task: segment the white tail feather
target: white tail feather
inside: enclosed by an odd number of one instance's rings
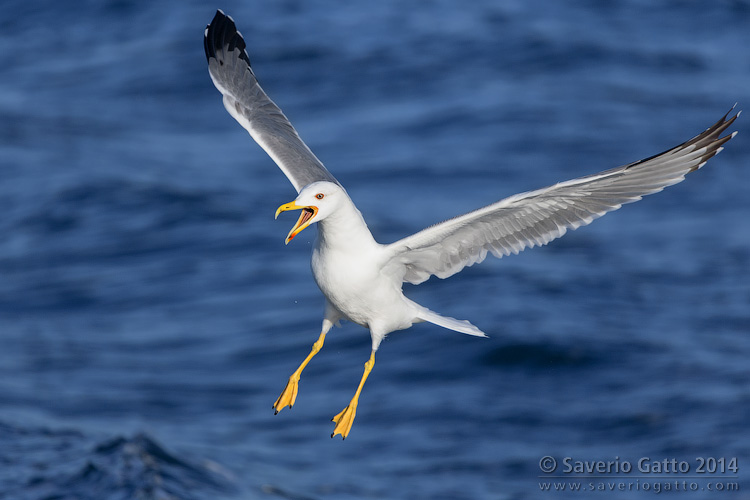
[[[482,337],[487,337],[487,335],[468,321],[464,320],[458,320],[450,317],[446,317],[441,315],[419,305],[419,310],[417,314],[417,318],[423,321],[429,322],[447,329],[470,335]]]

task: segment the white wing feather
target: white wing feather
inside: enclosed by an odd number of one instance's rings
[[[515,195],[474,211],[435,225],[389,245],[386,249],[390,258],[384,268],[385,272],[401,280],[415,284],[425,281],[432,275],[442,278],[449,277],[464,268],[484,260],[488,252],[497,257],[519,252],[526,248],[543,245],[573,229],[586,225],[604,214],[683,180],[686,174],[698,169],[722,149],[722,145],[735,135],[720,136],[738,117],[740,112],[728,119],[729,113],[703,133],[684,143],[663,153],[640,161],[592,175],[575,179],[537,190]]]

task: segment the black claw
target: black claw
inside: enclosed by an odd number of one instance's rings
[[[277,411],[276,409],[274,415],[277,415],[279,412],[278,408]]]

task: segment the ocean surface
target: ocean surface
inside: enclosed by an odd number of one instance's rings
[[[283,245],[295,215],[273,219],[275,208],[296,195],[277,167],[226,112],[207,72],[202,36],[217,7],[233,16],[245,37],[255,73],[313,150],[346,187],[379,241],[389,243],[434,223],[508,196],[640,159],[675,146],[709,127],[733,106],[750,108],[750,1],[615,0],[609,1],[500,0],[400,2],[266,1],[5,1],[0,12],[0,423],[0,499],[9,500],[654,498],[670,485],[672,499],[750,499],[750,116],[743,114],[732,128],[741,133],[715,158],[683,183],[628,206],[543,248],[470,267],[452,278],[404,288],[411,298],[442,314],[471,321],[491,336],[478,339],[424,324],[390,335],[381,346],[348,439],[331,439],[332,419],[352,397],[370,350],[369,332],[353,324],[335,330],[303,374],[296,406],[275,416],[271,406],[319,333],[324,301],[308,270],[314,228]],[[690,471],[638,471],[641,460],[685,462]],[[566,472],[566,462],[611,462],[608,472]]]

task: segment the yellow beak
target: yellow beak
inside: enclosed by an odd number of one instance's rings
[[[292,210],[303,210],[297,222],[285,239],[285,244],[288,244],[294,237],[308,226],[316,215],[318,210],[318,208],[314,206],[302,206],[298,205],[294,202],[290,202],[279,207],[276,212],[275,217],[276,219],[281,212]]]

